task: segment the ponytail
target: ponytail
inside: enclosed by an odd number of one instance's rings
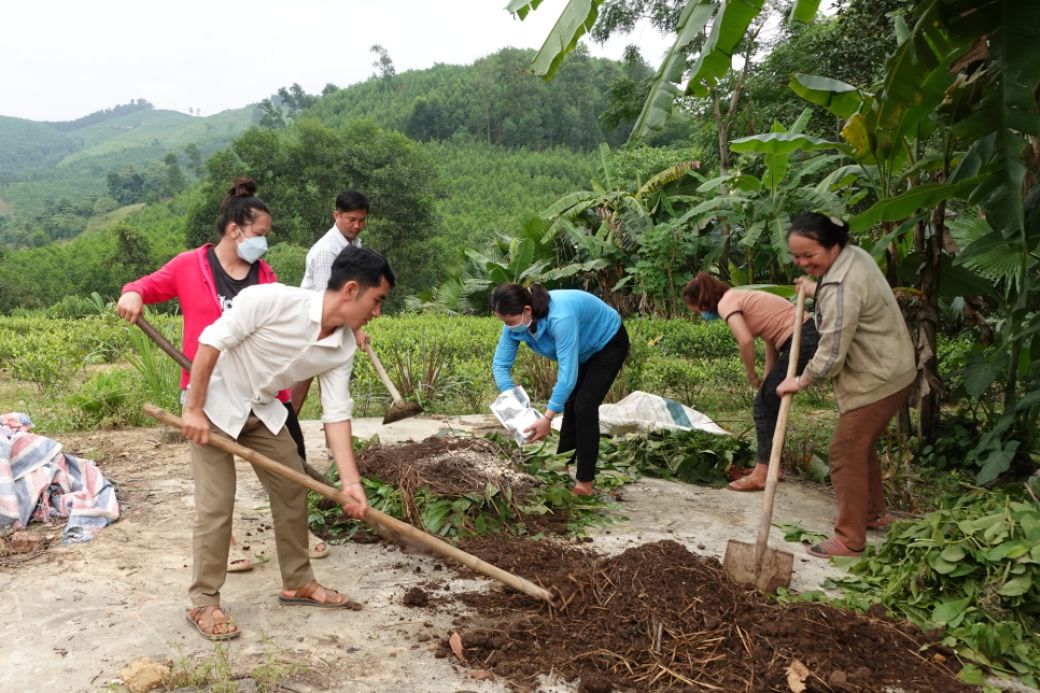
[[[529,289],[517,283],[508,283],[497,286],[492,297],[492,310],[501,315],[519,315],[527,305],[532,307],[532,319],[537,320],[545,317],[548,313],[550,298],[549,292],[538,284],[532,284]]]

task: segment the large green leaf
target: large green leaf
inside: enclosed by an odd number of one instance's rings
[[[817,151],[837,148],[835,143],[821,138],[800,133],[772,132],[767,134],[753,135],[732,140],[730,144],[732,151],[742,153],[757,153],[770,155],[777,154],[788,154],[794,151]]]
[[[752,20],[759,15],[764,5],[764,0],[725,0],[713,24],[712,29],[697,62],[693,67],[685,94],[701,97],[706,96],[710,87],[729,71],[732,63],[732,56],[743,39]]]
[[[567,53],[573,51],[581,37],[585,35],[593,26],[598,14],[598,9],[604,0],[570,0],[539,50],[532,64],[532,69],[535,74],[548,80],[554,76]],[[506,9],[523,20],[529,12],[535,10],[541,4],[541,0],[512,0]]]
[[[953,178],[968,176],[978,169],[987,173],[969,199],[982,205],[992,225],[998,229],[1006,229],[1006,235],[1019,232],[1025,228],[1021,191],[1026,172],[1023,159],[1026,144],[1023,134],[1040,135],[1040,117],[1037,113],[1036,90],[1040,80],[1040,51],[1036,48],[1040,37],[1040,3],[1015,0],[992,0],[988,2],[959,1],[940,3],[939,12],[952,31],[963,33],[969,38],[986,35],[990,56],[983,96],[971,115],[954,126],[956,136],[973,144]]]
[[[872,115],[871,127],[876,132],[884,132],[890,136],[892,145],[889,155],[903,156],[902,143],[909,139],[916,140],[918,125],[938,108],[954,79],[950,69],[952,63],[972,44],[967,39],[954,37],[937,24],[936,5],[932,4],[923,14],[910,38],[899,45],[887,62],[883,89],[877,100],[878,108]]]
[[[823,76],[795,73],[789,83],[789,87],[797,94],[808,102],[821,106],[839,117],[848,118],[859,109],[862,102],[862,96],[857,88],[844,82]]]
[[[820,4],[820,0],[795,0],[790,12],[788,20],[806,23],[811,23],[815,18]]]
[[[592,191],[576,191],[566,195],[555,202],[543,211],[539,213],[539,216],[545,219],[551,219],[563,215],[573,215],[581,212],[596,204],[601,198]]]
[[[652,131],[661,130],[671,113],[676,99],[681,93],[678,84],[682,81],[686,66],[687,48],[699,35],[716,10],[718,4],[713,0],[689,0],[683,9],[676,30],[676,40],[666,55],[650,85],[650,89],[642,110],[632,130],[630,141],[644,137]]]
[[[932,207],[942,201],[962,194],[974,184],[973,180],[956,185],[946,184],[929,184],[921,185],[904,192],[897,196],[880,200],[865,211],[849,220],[850,230],[855,233],[869,229],[875,224],[885,221],[900,221],[912,215],[919,209]]]
[[[993,231],[963,248],[954,261],[955,265],[962,266],[995,280],[1002,280],[1017,283],[1021,280],[1021,265],[1019,249],[999,231]]]

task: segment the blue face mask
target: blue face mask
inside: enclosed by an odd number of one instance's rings
[[[237,244],[237,254],[241,259],[250,264],[253,264],[265,254],[268,248],[266,238],[262,236],[246,238]]]
[[[711,311],[700,311],[701,318],[707,321],[716,320],[721,317],[715,312]]]
[[[523,323],[523,320],[521,318],[521,322],[515,325],[507,326],[507,329],[514,333],[522,333],[529,330],[531,322]]]

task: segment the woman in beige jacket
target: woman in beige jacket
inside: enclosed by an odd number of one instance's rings
[[[916,374],[914,346],[892,290],[872,257],[864,249],[849,245],[848,226],[822,214],[810,213],[797,216],[787,233],[788,245],[796,265],[819,281],[807,284],[807,294],[815,297],[816,324],[820,336],[818,349],[799,377],[785,379],[777,388],[777,395],[795,393],[817,381],[833,378],[839,416],[829,447],[831,478],[838,506],[834,537],[808,549],[809,554],[823,558],[860,555],[866,544],[866,528],[884,523],[886,508],[876,442],[905,399]]]

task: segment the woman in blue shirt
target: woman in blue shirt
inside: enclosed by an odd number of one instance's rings
[[[599,407],[621,369],[629,348],[629,339],[619,313],[594,295],[578,290],[546,290],[536,283],[528,289],[516,283],[501,284],[492,295],[492,307],[495,314],[504,324],[493,360],[492,369],[499,392],[515,387],[510,372],[520,344],[525,343],[536,353],[558,362],[557,378],[544,416],[526,430],[530,443],[542,440],[550,433],[550,421],[558,414],[563,414],[558,453],[574,451],[572,458],[577,460],[575,494],[592,496],[599,441]]]

